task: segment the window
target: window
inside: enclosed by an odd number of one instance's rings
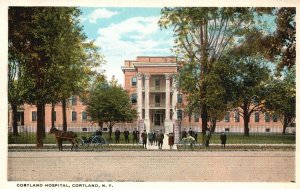
[[[134,88],[137,84],[137,77],[132,77],[131,80],[131,84]]]
[[[82,105],[86,105],[86,103],[84,99],[80,97],[81,98],[79,98]]]
[[[160,107],[160,96],[161,95],[157,94],[155,96],[155,107]]]
[[[87,121],[87,113],[86,112],[82,112],[82,121],[85,122]]]
[[[37,121],[37,112],[36,111],[32,111],[32,121]]]
[[[76,105],[77,103],[77,101],[76,96],[72,96],[71,100],[72,102],[71,101],[72,105]]]
[[[136,104],[137,102],[137,95],[138,94],[135,93],[131,94],[131,102],[132,104]]]
[[[194,115],[194,122],[199,122],[199,115],[200,114],[196,113]]]
[[[273,115],[273,122],[277,122],[278,118],[277,115]]]
[[[259,122],[259,113],[257,112],[255,112],[254,119],[255,117],[255,122]]]
[[[177,110],[177,118],[178,120],[182,120],[182,110]]]
[[[270,115],[267,111],[265,114],[265,122],[270,122]]]
[[[177,103],[182,103],[182,94],[177,94]]]
[[[160,90],[160,79],[156,79],[154,80],[155,82],[155,88],[156,90]]]
[[[238,112],[233,113],[235,114],[235,122],[240,122],[240,116]]]
[[[72,112],[72,121],[76,121],[77,119],[77,112],[73,111]]]
[[[224,120],[226,122],[230,122],[230,112],[226,112]]]

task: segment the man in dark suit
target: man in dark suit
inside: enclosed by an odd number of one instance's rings
[[[136,130],[138,129],[134,128],[134,130],[132,134],[133,134],[133,144],[136,143],[140,142],[139,141],[139,131]]]
[[[119,129],[117,128],[115,132],[115,138],[116,144],[118,144],[120,140],[120,134],[121,134]]]
[[[129,141],[129,130],[128,132],[127,128],[125,128],[124,133],[125,143],[127,143],[128,145]]]

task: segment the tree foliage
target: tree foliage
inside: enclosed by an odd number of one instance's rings
[[[101,123],[102,121],[108,125],[110,133],[110,138],[112,133],[112,128],[115,123],[124,122],[128,122],[132,121],[137,118],[137,113],[135,109],[131,105],[130,98],[128,92],[124,90],[120,85],[114,85],[113,81],[108,82],[101,80],[97,80],[94,84],[90,90],[87,100],[87,112],[93,121]]]
[[[276,115],[279,115],[280,119],[281,122],[283,126],[283,130],[282,133],[285,134],[285,131],[288,126],[292,126],[292,123],[294,123],[296,116],[296,80],[295,82],[296,75],[295,68],[293,68],[288,71],[287,69],[282,77],[278,78],[274,78],[272,82],[268,85],[268,90],[271,91],[271,92],[267,99],[265,104],[267,109]]]
[[[98,54],[97,49],[90,43],[85,42],[86,38],[82,32],[82,28],[79,24],[78,16],[80,15],[79,9],[72,7],[9,7],[9,53],[12,61],[17,62],[21,65],[25,81],[26,88],[29,92],[25,94],[25,102],[37,105],[37,147],[43,147],[43,142],[41,137],[43,132],[43,108],[46,103],[52,103],[57,102],[75,92],[79,90],[86,81],[93,67],[99,65],[103,58]]]
[[[208,96],[214,95],[216,92],[216,97],[221,93],[220,90],[214,90],[214,86],[209,83],[213,80],[214,76],[210,73],[213,69],[214,64],[221,58],[225,51],[226,51],[235,45],[239,40],[243,40],[243,35],[253,28],[254,16],[253,8],[227,8],[215,7],[213,8],[191,7],[165,8],[161,11],[162,15],[159,24],[162,27],[167,27],[172,26],[173,28],[175,39],[175,44],[174,51],[182,60],[186,64],[198,64],[197,71],[193,74],[197,74],[196,78],[189,78],[191,75],[181,74],[184,77],[180,80],[186,80],[187,85],[183,84],[180,88],[186,93],[189,99],[196,99],[198,100],[191,105],[196,107],[194,109],[198,108],[197,112],[200,112],[202,120],[202,128],[203,136],[206,129],[209,116],[209,111]],[[190,90],[191,86],[196,86],[198,92],[195,93]],[[210,108],[212,112],[214,108]]]

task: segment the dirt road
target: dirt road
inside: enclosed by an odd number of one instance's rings
[[[288,182],[295,181],[295,152],[291,151],[286,152],[274,151],[243,151],[229,152],[223,151],[219,152],[165,151],[104,151],[100,152],[8,152],[8,171],[7,175],[9,181],[151,181],[172,181],[219,182],[223,181],[230,182]]]

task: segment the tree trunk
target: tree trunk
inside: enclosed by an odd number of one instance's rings
[[[287,116],[284,115],[283,128],[282,134],[285,134],[286,129],[288,125],[288,121]]]
[[[51,127],[54,128],[55,126],[54,114],[55,112],[55,103],[52,103],[51,114]]]
[[[201,56],[200,65],[201,69],[200,76],[200,87],[201,93],[200,98],[202,106],[201,112],[202,126],[202,143],[204,146],[205,142],[205,131],[207,130],[208,114],[207,109],[207,105],[204,99],[206,98],[207,92],[207,85],[205,79],[205,77],[208,72],[208,62],[207,45],[206,34],[207,34],[204,30],[204,26],[202,26],[206,23],[201,23],[200,26],[200,36],[201,52]]]
[[[205,133],[208,127],[207,126],[208,116],[206,104],[203,104],[201,113],[202,125],[202,143],[204,146],[205,142]]]
[[[46,132],[45,119],[45,106],[44,104],[42,110],[43,115],[42,119],[43,117],[43,123],[42,121],[43,127],[43,131],[42,129],[43,133],[42,135],[44,139],[46,136]]]
[[[98,125],[100,128],[102,132],[103,126],[103,121],[101,120],[98,121]]]
[[[216,118],[212,118],[211,122],[212,124],[211,129],[211,133],[214,133],[215,132],[216,124]]]
[[[67,131],[67,124],[66,109],[66,99],[63,99],[62,101],[62,105],[63,119],[63,131]]]
[[[18,106],[17,105],[11,104],[12,109],[13,121],[12,119],[13,123],[12,121],[13,129],[13,134],[14,136],[18,136],[18,125],[17,120],[18,122],[18,116],[17,118],[18,114],[17,110]]]
[[[109,139],[112,139],[112,126],[110,121],[109,128]]]
[[[244,114],[243,112],[244,116],[244,136],[249,136],[249,119],[250,115],[249,117],[248,114],[247,110],[244,110]]]
[[[36,147],[39,148],[43,148],[43,106],[45,105],[41,104],[37,104],[37,128],[36,143]]]

